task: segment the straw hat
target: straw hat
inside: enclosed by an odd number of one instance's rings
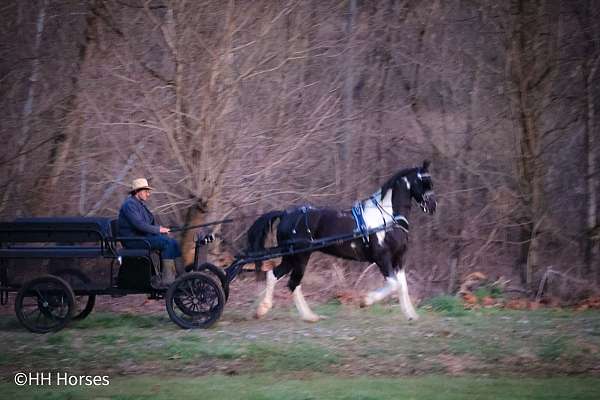
[[[153,190],[153,188],[148,185],[148,181],[144,178],[133,179],[131,186],[131,190],[129,191],[133,192],[144,189]]]

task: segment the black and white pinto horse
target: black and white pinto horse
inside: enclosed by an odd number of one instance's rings
[[[412,199],[416,201],[425,213],[432,214],[436,211],[436,204],[431,176],[428,171],[429,161],[424,161],[422,166],[410,169],[401,170],[390,179],[372,196],[358,204],[362,210],[362,218],[356,217],[357,212],[342,211],[333,209],[305,207],[284,211],[274,211],[264,214],[255,221],[248,231],[248,245],[251,252],[264,251],[266,238],[274,223],[279,220],[277,231],[277,242],[279,246],[288,243],[308,243],[313,240],[338,236],[354,232],[368,232],[368,235],[319,249],[323,253],[351,260],[364,261],[377,264],[385,279],[384,286],[367,294],[361,301],[361,306],[368,306],[384,299],[394,292],[397,292],[402,311],[408,320],[415,320],[419,318],[409,298],[406,275],[402,264],[408,241],[408,222],[406,218],[410,212]],[[265,316],[273,305],[273,294],[276,282],[291,271],[288,287],[293,295],[294,302],[303,320],[313,322],[318,321],[321,317],[311,311],[301,291],[301,283],[311,251],[283,256],[280,264],[272,270],[267,272],[266,288],[256,312],[258,318]],[[257,262],[257,270],[261,268],[261,263]]]

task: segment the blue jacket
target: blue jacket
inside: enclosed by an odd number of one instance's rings
[[[131,195],[126,198],[120,209],[118,220],[119,236],[145,236],[155,234],[160,234],[160,226],[155,224],[155,220],[153,215],[142,201]]]

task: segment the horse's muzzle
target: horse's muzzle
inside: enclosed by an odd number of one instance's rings
[[[432,192],[427,192],[423,195],[423,199],[420,205],[425,213],[430,214],[434,214],[436,210],[437,204],[434,193]]]

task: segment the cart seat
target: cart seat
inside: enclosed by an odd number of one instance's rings
[[[145,240],[143,236],[135,237],[124,237],[119,235],[118,222],[117,218],[110,221],[110,228],[113,236],[112,237],[115,246],[116,254],[121,257],[150,257],[153,253],[157,255],[158,251],[151,249],[150,244]],[[131,248],[126,246],[127,242],[143,243],[148,248]]]
[[[160,256],[158,251],[150,248],[150,244],[146,241],[147,248],[128,248],[123,246],[128,242],[135,240],[141,242],[145,242],[143,237],[128,238],[119,236],[117,219],[113,219],[110,223],[114,243],[113,247],[117,256],[121,258],[117,279],[117,288],[125,290],[130,290],[149,291],[153,290],[151,283],[153,277],[156,273],[156,269],[160,264]]]

